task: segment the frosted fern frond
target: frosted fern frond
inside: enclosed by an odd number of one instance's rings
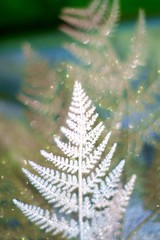
[[[158,143],[160,134],[159,105],[159,79],[157,80],[154,76],[151,66],[143,67],[143,73],[140,69],[140,66],[144,65],[144,47],[146,46],[145,41],[145,18],[144,13],[141,9],[139,12],[139,16],[134,33],[131,38],[130,50],[126,57],[126,60],[121,60],[116,51],[109,37],[118,18],[119,7],[117,1],[113,1],[112,7],[106,13],[101,15],[102,17],[98,24],[92,21],[94,17],[100,10],[100,6],[106,2],[104,1],[99,1],[99,3],[94,9],[94,14],[83,16],[84,15],[79,16],[77,9],[72,9],[71,14],[69,8],[67,8],[67,13],[62,13],[63,19],[67,24],[60,29],[71,36],[72,40],[71,44],[65,44],[64,46],[80,60],[80,64],[76,65],[76,64],[68,66],[68,74],[71,78],[79,80],[77,81],[88,83],[93,86],[96,86],[96,92],[99,91],[101,95],[101,102],[100,103],[103,108],[109,108],[105,105],[109,98],[113,107],[109,113],[112,117],[112,121],[113,125],[109,128],[115,128],[121,131],[125,130],[129,131],[130,139],[132,139],[128,144],[129,148],[136,144],[135,152],[139,152],[143,142],[146,142],[153,145]],[[85,26],[80,23],[84,23],[83,20],[88,22]],[[107,11],[110,4],[106,1]],[[105,90],[109,83],[110,88]],[[141,131],[141,138],[139,135],[139,131]],[[71,16],[72,21],[69,20]],[[149,87],[146,88],[147,83]],[[147,81],[151,78],[150,82]],[[90,4],[88,8],[90,10]]]
[[[62,219],[60,221],[54,213],[50,214],[48,210],[45,210],[39,207],[31,205],[25,204],[15,199],[13,201],[16,206],[24,213],[24,215],[28,217],[28,219],[35,223],[36,225],[40,226],[41,229],[45,229],[47,233],[48,232],[52,232],[54,235],[58,233],[58,232],[62,232],[62,236],[64,237],[68,235],[68,234],[72,237],[76,236],[78,232],[78,230],[77,223],[72,219],[69,224],[66,224],[66,222],[64,218],[60,218]]]
[[[144,12],[141,10],[139,14],[138,24],[137,25],[135,33],[131,40],[131,53],[126,63],[122,64],[122,68],[124,72],[124,77],[127,79],[133,78],[136,74],[135,73],[137,72],[137,68],[139,65],[143,65],[143,58],[142,60],[144,46],[144,42],[145,30],[144,25],[145,27],[144,18]]]
[[[91,2],[91,4],[87,7],[82,9],[68,8],[67,7],[63,9],[63,14],[73,15],[81,17],[89,17],[93,16],[93,15],[95,12],[97,8],[101,1],[99,1],[99,2],[95,0]],[[63,18],[63,15],[62,16]]]
[[[71,25],[73,25],[73,27],[82,28],[83,30],[92,29],[93,24],[95,24],[97,26],[103,19],[103,17],[107,8],[107,5],[105,4],[100,4],[96,1],[93,1],[87,9],[86,8],[87,15],[83,15],[85,14],[85,9],[83,13],[82,14],[80,9],[76,9],[74,12],[74,9],[65,8],[63,11],[63,13],[60,18],[67,22]],[[98,9],[96,12],[96,5],[100,7]]]
[[[24,78],[22,83],[21,90],[18,95],[18,99],[22,102],[25,107],[26,118],[30,121],[30,125],[32,129],[37,130],[46,137],[48,137],[53,129],[53,120],[57,125],[57,119],[61,116],[63,117],[65,114],[65,108],[67,101],[63,101],[64,97],[68,91],[65,91],[65,87],[63,87],[63,93],[62,90],[62,83],[59,79],[61,74],[64,70],[63,64],[56,63],[51,68],[51,64],[34,49],[33,49],[29,43],[25,43],[23,47],[23,53],[25,62],[24,65]],[[53,104],[56,100],[56,104],[53,108]]]
[[[25,105],[33,109],[37,112],[50,114],[50,109],[48,109],[50,99],[53,93],[53,87],[52,83],[55,78],[55,72],[49,68],[49,66],[48,62],[37,54],[36,51],[31,48],[30,44],[25,44],[23,47],[23,51],[25,58],[26,62],[25,67],[25,77],[21,92],[18,97]],[[48,95],[48,100],[47,98]]]
[[[55,184],[59,185],[56,187],[61,187],[67,189],[74,189],[78,187],[77,179],[74,175],[65,173],[62,172],[61,175],[59,171],[55,171],[52,169],[43,167],[39,165],[34,162],[30,161],[28,161],[29,165],[36,171],[37,171],[42,178],[43,176],[43,179],[48,180],[49,183]],[[66,181],[67,179],[67,183]]]
[[[113,201],[108,201],[108,208],[106,208],[105,213],[98,213],[96,218],[93,220],[94,224],[98,225],[99,226],[96,232],[92,233],[92,236],[93,234],[95,238],[87,238],[95,240],[94,239],[98,240],[111,239],[116,240],[114,239],[119,239],[120,235],[120,221],[125,211],[127,205],[130,198],[130,195],[133,189],[134,184],[136,177],[134,174],[126,185],[124,189],[120,186],[117,192],[114,196],[112,200]],[[114,211],[115,207],[116,205],[116,211]],[[108,223],[106,226],[106,222]],[[114,221],[114,225],[112,224]],[[106,215],[107,217],[107,218],[105,217]],[[105,239],[104,237],[105,235]]]
[[[126,61],[122,61],[119,57],[116,51],[111,44],[109,36],[110,36],[118,19],[119,13],[119,5],[117,0],[113,1],[112,7],[108,10],[108,1],[99,1],[99,5],[93,10],[95,11],[93,15],[85,16],[79,16],[77,11],[81,11],[76,9],[74,14],[74,9],[67,8],[67,14],[65,8],[60,17],[68,24],[62,26],[60,29],[70,36],[71,36],[74,42],[70,44],[64,44],[65,48],[75,55],[83,63],[83,67],[79,66],[69,67],[69,72],[74,79],[76,76],[78,81],[90,81],[92,85],[97,82],[96,87],[97,89],[102,90],[105,88],[106,84],[110,83],[110,91],[114,90],[114,93],[121,96],[123,91],[124,87],[129,86],[129,79],[134,78],[137,72],[138,66],[143,65],[142,58],[142,51],[144,47],[144,13],[140,10],[139,18],[135,33],[131,40],[131,53],[127,57]],[[95,22],[94,20],[95,16],[101,12],[100,10],[103,5],[107,6],[101,9],[105,9],[106,13],[102,12],[101,15],[101,21]],[[117,84],[119,81],[120,78],[121,80],[120,84]],[[87,8],[90,9],[90,6]]]
[[[63,10],[61,15],[60,18],[64,20],[64,21],[72,26],[73,27],[68,27],[64,25],[60,27],[61,30],[77,40],[78,41],[80,41],[85,44],[96,44],[96,40],[100,41],[100,36],[103,40],[103,37],[109,35],[111,32],[118,18],[119,12],[118,1],[116,0],[114,2],[111,10],[107,17],[106,16],[107,11],[108,9],[108,5],[106,1],[102,0],[103,1],[99,1],[97,8],[96,7],[92,13],[93,14],[85,15],[87,16],[77,14],[77,10],[80,11],[82,10],[78,9],[73,9],[68,8]],[[88,8],[88,12],[89,10],[92,5],[96,1],[93,1]],[[73,13],[68,13],[71,11]]]
[[[55,141],[58,147],[63,152],[62,156],[57,156],[42,150],[41,153],[44,158],[53,164],[53,169],[41,166],[33,161],[27,161],[34,173],[28,170],[23,168],[23,172],[31,183],[52,206],[52,211],[45,210],[37,206],[26,204],[15,199],[13,201],[16,206],[33,222],[39,226],[54,235],[58,233],[62,233],[62,237],[72,238],[81,240],[114,239],[114,233],[119,231],[122,215],[125,210],[131,194],[136,176],[131,177],[128,183],[122,188],[121,177],[125,162],[124,159],[114,168],[109,171],[111,167],[111,160],[116,149],[116,143],[111,146],[109,152],[105,155],[105,150],[112,132],[107,133],[102,141],[101,139],[104,128],[104,124],[98,121],[98,116],[92,103],[82,88],[80,83],[76,81],[74,87],[72,99],[66,122],[66,127],[62,127],[61,130],[64,135],[62,140],[56,136]],[[115,204],[117,207],[115,211]]]
[[[142,79],[135,91],[133,89],[128,92],[128,107],[126,113],[126,106],[124,102],[120,102],[118,107],[117,112],[114,116],[111,127],[117,126],[118,127],[117,123],[121,123],[120,126],[121,129],[127,129],[128,127],[130,141],[129,142],[129,149],[131,152],[133,148],[136,153],[140,152],[143,143],[155,146],[159,144],[160,128],[160,121],[159,98],[160,82],[158,70],[157,68],[156,70],[154,65],[154,69],[150,69],[150,71],[148,79]],[[120,115],[119,112],[125,113]]]
[[[74,173],[78,171],[78,162],[77,160],[73,161],[70,161],[69,158],[59,157],[61,156],[55,156],[51,153],[45,152],[47,151],[42,150],[41,153],[47,160],[53,162],[54,165],[60,169],[67,171],[69,173]]]

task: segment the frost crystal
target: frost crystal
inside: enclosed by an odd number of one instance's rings
[[[52,213],[37,206],[29,205],[14,199],[13,202],[31,221],[38,225],[47,232],[52,232],[52,234],[62,233],[62,237],[73,238],[81,240],[92,240],[115,239],[119,237],[120,231],[120,221],[125,210],[131,194],[135,180],[135,175],[133,175],[127,184],[123,188],[120,179],[125,162],[123,159],[113,170],[109,171],[112,157],[116,148],[116,144],[113,145],[105,156],[104,152],[111,134],[111,132],[107,133],[102,141],[99,140],[105,127],[102,122],[97,121],[98,114],[95,112],[95,108],[82,88],[80,83],[76,81],[74,87],[72,101],[70,106],[66,123],[67,127],[62,127],[61,130],[65,137],[66,142],[57,137],[55,139],[56,144],[66,157],[56,156],[43,150],[41,152],[45,159],[53,163],[54,169],[43,167],[29,160],[28,163],[38,175],[33,174],[26,169],[22,169],[24,173],[30,181],[38,190],[45,199],[54,207]]]

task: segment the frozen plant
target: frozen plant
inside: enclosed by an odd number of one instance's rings
[[[126,185],[122,186],[120,179],[125,162],[123,159],[114,169],[109,170],[111,160],[116,148],[116,144],[113,144],[108,153],[104,154],[105,149],[112,132],[107,133],[101,142],[99,139],[104,131],[104,126],[102,122],[98,121],[98,116],[92,103],[82,88],[80,83],[76,81],[74,86],[73,95],[66,123],[68,127],[62,127],[61,131],[65,137],[63,142],[59,137],[55,137],[55,141],[59,149],[63,152],[63,156],[56,156],[43,150],[40,152],[45,159],[53,163],[53,169],[48,168],[41,166],[34,162],[28,160],[28,163],[38,175],[33,174],[26,169],[22,169],[24,173],[30,181],[38,190],[41,194],[52,206],[52,212],[37,206],[26,204],[15,199],[13,201],[16,206],[33,222],[38,225],[47,232],[51,232],[54,235],[62,232],[62,237],[72,238],[82,240],[88,240],[117,239],[120,235],[121,221],[132,191],[136,176],[132,176]]]
[[[24,68],[24,78],[22,83],[21,90],[17,96],[18,100],[25,106],[25,113],[27,118],[30,122],[30,127],[34,130],[39,131],[45,138],[50,136],[53,129],[57,130],[60,125],[60,117],[64,117],[66,113],[66,107],[68,103],[67,99],[69,94],[66,88],[66,83],[64,87],[63,79],[62,75],[65,75],[65,67],[63,63],[57,63],[51,64],[48,60],[43,57],[34,49],[33,49],[29,43],[25,43],[23,47],[23,53],[25,61]],[[56,102],[56,105],[53,103]]]
[[[136,77],[138,70],[138,66],[141,66],[143,63],[142,59],[144,46],[144,13],[140,11],[139,17],[136,29],[131,41],[131,50],[125,61],[122,61],[117,52],[113,46],[111,37],[119,18],[119,0],[113,0],[112,6],[109,0],[94,0],[85,8],[73,8],[67,7],[63,9],[60,18],[65,22],[60,28],[63,32],[70,36],[73,40],[69,44],[65,44],[64,47],[77,57],[82,63],[73,67],[69,67],[68,70],[72,75],[77,76],[78,81],[86,81],[94,85],[96,82],[96,89],[105,94],[108,90],[113,94],[121,96],[124,90],[132,79]],[[110,87],[107,90],[108,83]]]
[[[159,147],[160,127],[160,107],[159,109],[160,76],[159,63],[154,60],[154,64],[150,57],[154,53],[147,54],[148,50],[146,42],[145,25],[145,19],[144,12],[140,10],[136,28],[131,40],[130,46],[130,50],[126,48],[126,43],[123,54],[127,53],[125,58],[121,59],[116,48],[114,47],[112,34],[119,19],[119,1],[115,0],[111,1],[107,0],[92,0],[86,8],[65,7],[62,11],[60,18],[65,22],[60,28],[62,31],[71,37],[71,42],[63,46],[80,60],[80,64],[68,65],[68,76],[81,82],[85,82],[86,86],[94,86],[92,92],[100,94],[99,100],[99,104],[102,108],[106,108],[109,101],[110,109],[109,113],[112,118],[111,124],[108,128],[115,129],[114,133],[122,133],[124,137],[128,131],[124,146],[130,152],[139,153],[143,147],[143,143],[154,145]],[[149,58],[147,61],[147,55]]]

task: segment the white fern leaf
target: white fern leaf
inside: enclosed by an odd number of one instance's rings
[[[88,7],[80,9],[81,8],[74,9],[76,8],[69,8],[67,7],[63,9],[63,14],[75,15],[81,17],[87,17],[85,16],[89,17],[92,16],[100,2],[96,1],[98,0],[93,0]]]
[[[78,185],[77,178],[75,175],[68,174],[63,172],[61,173],[58,171],[54,171],[54,170],[49,168],[43,167],[39,165],[34,162],[30,161],[28,161],[29,165],[44,179],[48,181],[49,183],[56,184],[58,188],[63,188],[61,189],[71,191],[76,188],[77,188]]]
[[[73,204],[72,207],[72,211],[77,211],[77,202],[76,204],[75,194],[72,194],[68,191],[66,191],[62,190],[62,186],[61,188],[59,188],[51,183],[48,182],[48,180],[46,180],[35,175],[29,172],[28,170],[24,169],[23,170],[24,173],[30,181],[45,198],[50,203],[55,203],[55,206],[60,207],[64,207],[70,211],[71,205],[69,204]],[[61,208],[61,212],[62,210],[64,208]]]
[[[54,165],[60,169],[64,170],[62,171],[67,171],[69,173],[74,173],[78,171],[78,162],[79,161],[75,160],[74,161],[67,158],[64,158],[59,156],[55,156],[51,153],[49,153],[43,150],[41,150],[41,154],[49,161],[51,161]]]
[[[53,84],[52,86],[53,78],[55,81],[55,73],[53,70],[49,69],[49,64],[46,60],[41,57],[31,48],[30,44],[25,44],[23,47],[23,52],[26,59],[27,64],[26,65],[25,80],[22,86],[22,91],[19,95],[18,97],[25,105],[29,107],[35,111],[44,115],[45,114],[49,115],[53,114],[52,110],[50,107],[51,97],[53,94]]]
[[[84,30],[88,30],[93,28],[93,24],[95,27],[102,21],[107,8],[107,6],[106,2],[102,0],[103,1],[92,1],[89,6],[85,9],[84,8],[80,9],[70,8],[64,8],[60,17],[63,20],[74,27],[75,28],[79,28]]]
[[[70,44],[65,44],[64,47],[76,56],[82,63],[82,67],[81,65],[72,67],[73,66],[69,67],[69,73],[73,78],[77,78],[78,81],[89,81],[93,86],[93,83],[96,84],[96,89],[103,91],[107,83],[111,84],[110,85],[110,91],[112,91],[117,95],[122,96],[123,90],[126,86],[130,88],[128,79],[133,79],[137,73],[138,66],[142,65],[142,55],[144,47],[144,13],[140,10],[139,18],[135,34],[131,40],[131,53],[127,56],[125,62],[121,60],[110,42],[110,36],[118,19],[119,15],[119,4],[117,0],[114,0],[111,8],[109,13],[103,15],[102,20],[98,25],[93,20],[94,16],[91,15],[90,25],[84,29],[83,25],[83,21],[87,21],[84,16],[80,18],[76,14],[76,8],[75,11],[74,17],[72,20],[72,25],[73,27],[66,25],[60,29],[73,38],[74,42]],[[95,10],[95,15],[98,10],[103,2],[100,3]],[[69,20],[64,18],[64,22],[71,24]],[[117,84],[120,78],[121,82]],[[108,11],[108,5],[106,3],[107,9]]]
[[[92,220],[92,224],[94,225],[98,225],[98,227],[95,232],[95,228],[93,228],[92,237],[91,239],[101,240],[108,239],[117,240],[115,239],[120,239],[120,228],[121,226],[120,222],[121,218],[125,211],[127,204],[128,204],[128,200],[133,189],[134,183],[136,178],[134,174],[129,181],[125,186],[125,188],[119,187],[119,190],[114,195],[112,201],[108,201],[108,206],[105,210],[104,212],[97,212],[97,217]],[[116,205],[116,211],[114,211],[115,207]]]
[[[68,93],[68,89],[66,92],[64,86],[62,91],[63,80],[62,75],[64,72],[64,63],[54,62],[54,65],[50,63],[47,59],[38,54],[28,43],[23,46],[24,61],[23,72],[24,79],[23,79],[20,91],[17,96],[19,102],[21,102],[24,107],[25,112],[25,116],[29,122],[31,130],[38,131],[46,140],[46,137],[52,138],[51,132],[56,129],[58,129],[62,122],[57,119],[61,118],[62,120],[66,113],[67,99],[67,94],[65,99],[64,95]],[[52,107],[54,102],[56,102],[56,106]]]
[[[134,180],[129,182],[124,188],[120,187],[120,179],[123,169],[125,161],[123,160],[113,169],[109,172],[112,158],[116,148],[116,143],[111,147],[106,157],[102,158],[109,139],[111,135],[111,131],[106,135],[103,140],[98,143],[104,129],[103,123],[96,120],[98,116],[94,111],[95,109],[90,100],[82,88],[80,83],[76,81],[74,87],[72,100],[69,110],[68,117],[66,121],[67,126],[60,129],[65,136],[64,141],[57,137],[55,139],[56,144],[67,158],[56,156],[43,150],[41,152],[45,159],[53,163],[55,169],[51,169],[47,167],[43,167],[31,161],[27,161],[37,175],[32,173],[26,169],[22,170],[31,183],[40,193],[53,207],[54,213],[50,213],[48,210],[44,210],[36,206],[26,204],[14,199],[13,202],[30,220],[38,225],[43,229],[50,232],[54,235],[58,233],[62,233],[62,237],[66,236],[69,238],[73,238],[81,240],[91,239],[95,240],[100,239],[114,239],[107,237],[114,233],[110,228],[115,231],[119,231],[118,227],[122,217],[122,213],[125,209],[131,193]],[[113,206],[118,199],[121,199],[118,206],[119,212],[116,214]],[[64,216],[60,218],[59,214]],[[111,228],[108,224],[112,224]]]
[[[141,10],[139,14],[138,24],[137,25],[135,33],[131,40],[131,53],[126,63],[122,64],[122,68],[124,72],[124,78],[129,79],[134,77],[135,75],[135,71],[136,71],[138,66],[143,65],[142,57],[143,55],[143,51],[142,51],[144,48],[145,27],[144,12]]]
[[[96,29],[96,27],[99,23],[100,22],[102,21],[104,13],[105,13],[107,6],[106,4],[101,4],[99,9],[97,10],[99,11],[93,12],[93,15],[89,16],[87,17],[89,18],[84,18],[84,17],[80,19],[78,19],[80,18],[76,16],[78,15],[61,15],[60,18],[69,24],[75,26],[73,27],[79,28],[84,30],[88,30],[92,29],[94,23]]]
[[[113,4],[111,10],[109,14],[109,16],[102,25],[99,30],[101,34],[105,36],[110,36],[108,35],[112,32],[115,25],[118,20],[119,14],[119,5],[118,0],[114,0],[116,1],[113,1]]]
[[[104,139],[98,146],[98,147],[94,149],[93,153],[89,154],[86,158],[86,160],[82,162],[83,172],[85,173],[89,173],[91,168],[92,169],[93,169],[95,164],[100,160],[103,153],[105,149],[111,134],[111,132],[109,132]]]
[[[117,0],[115,0],[111,9],[109,17],[105,17],[107,11],[108,5],[106,1],[100,1],[100,3],[93,13],[93,14],[88,16],[84,16],[84,15],[80,16],[77,14],[77,9],[75,9],[75,13],[71,15],[67,15],[63,13],[65,13],[65,8],[63,12],[62,10],[62,14],[60,17],[62,20],[74,27],[71,27],[64,25],[60,27],[61,30],[77,40],[80,41],[85,44],[87,43],[92,44],[96,44],[96,40],[98,43],[100,40],[100,34],[104,44],[103,36],[108,36],[112,30],[118,18],[119,12],[119,5]],[[74,12],[73,9],[72,7],[72,12]],[[69,9],[68,7],[68,11],[69,13]],[[94,5],[94,0],[93,3]]]
[[[73,220],[71,220],[69,224],[63,218],[59,220],[55,214],[50,214],[48,210],[44,210],[41,208],[36,206],[25,204],[15,199],[13,201],[16,206],[27,216],[29,220],[33,222],[37,225],[39,225],[41,229],[45,229],[47,233],[48,232],[52,232],[53,234],[62,233],[64,237],[68,235],[72,237],[74,237],[78,234],[78,230],[77,223]]]

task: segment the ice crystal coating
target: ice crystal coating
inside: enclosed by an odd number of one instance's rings
[[[23,169],[23,172],[27,177],[31,183],[40,193],[53,207],[53,211],[50,212],[37,206],[26,204],[15,199],[13,201],[16,206],[33,222],[52,234],[62,233],[62,237],[73,238],[83,240],[93,240],[114,239],[118,238],[120,231],[120,223],[130,197],[136,177],[134,174],[123,188],[120,179],[125,162],[124,159],[113,169],[109,172],[111,161],[117,145],[113,144],[108,153],[104,154],[111,132],[107,133],[103,140],[99,140],[105,127],[102,122],[97,121],[98,116],[92,103],[82,88],[80,83],[76,81],[74,86],[73,95],[66,123],[67,126],[60,129],[67,140],[63,141],[58,137],[55,138],[55,142],[65,157],[56,156],[43,150],[41,152],[45,159],[53,163],[53,169],[47,168],[30,161],[27,162],[38,175],[32,173],[26,169]]]

